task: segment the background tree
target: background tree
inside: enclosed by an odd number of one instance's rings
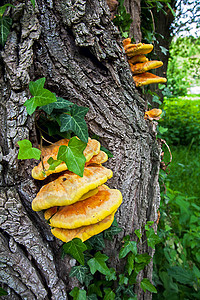
[[[160,151],[155,136],[155,130],[152,123],[144,120],[145,102],[136,90],[123,49],[121,37],[117,28],[113,25],[107,3],[102,0],[95,1],[83,0],[74,2],[59,0],[55,2],[38,0],[35,7],[28,1],[13,1],[15,8],[8,8],[7,14],[12,18],[12,27],[6,43],[1,52],[1,122],[0,126],[1,140],[1,194],[0,198],[1,214],[0,222],[1,260],[1,282],[4,288],[8,290],[10,299],[67,299],[67,292],[78,283],[68,277],[72,262],[69,257],[61,258],[62,243],[51,235],[49,225],[44,221],[42,213],[34,213],[31,208],[31,202],[42,185],[31,178],[31,170],[36,163],[35,161],[17,161],[17,141],[27,138],[37,147],[39,142],[37,129],[33,118],[28,116],[23,103],[30,98],[28,87],[30,80],[46,77],[46,87],[57,95],[90,109],[87,115],[87,120],[90,136],[94,134],[98,135],[103,146],[107,147],[115,155],[107,164],[113,171],[114,175],[108,186],[120,189],[124,200],[117,214],[117,219],[123,230],[112,243],[108,243],[106,253],[110,256],[113,267],[120,271],[124,265],[117,259],[122,237],[128,233],[134,239],[134,229],[140,229],[143,234],[139,244],[139,253],[152,252],[145,242],[144,226],[148,220],[156,222],[159,203],[159,193],[158,176],[160,160]],[[140,289],[138,284],[135,289],[139,299],[151,299],[151,294]],[[152,263],[139,274],[139,282],[144,276],[151,279]]]

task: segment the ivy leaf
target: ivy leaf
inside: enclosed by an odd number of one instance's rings
[[[86,276],[88,272],[88,268],[85,266],[79,265],[81,266],[76,266],[72,267],[70,272],[69,277],[76,277],[82,285],[84,283]]]
[[[63,249],[66,254],[68,254],[78,261],[80,264],[84,265],[84,257],[83,252],[88,249],[87,248],[85,244],[78,238],[74,238],[73,240],[63,245]]]
[[[21,141],[18,141],[17,143],[20,148],[19,147],[18,159],[31,159],[33,158],[38,160],[40,159],[41,151],[39,149],[35,148],[32,147],[32,143],[29,140],[25,139]]]
[[[119,277],[119,285],[127,285],[128,283],[128,279],[124,274],[120,274]]]
[[[95,295],[97,294],[92,294],[88,296],[88,300],[98,300],[97,296]]]
[[[144,291],[145,293],[146,291],[147,290],[153,293],[157,293],[157,292],[156,288],[152,285],[148,278],[143,278],[143,280],[142,280],[140,285],[141,287]]]
[[[6,43],[8,35],[9,34],[12,23],[12,19],[10,17],[6,16],[4,17],[0,17],[0,43],[3,47],[5,43]]]
[[[86,285],[87,289],[90,283],[94,278],[92,274],[91,273],[87,273],[89,274],[86,274],[84,281],[85,287]]]
[[[57,101],[56,97],[53,93],[46,89],[44,89],[45,78],[41,78],[32,83],[32,80],[29,84],[29,89],[31,93],[34,97],[30,99],[29,99],[23,104],[26,106],[28,114],[30,115],[34,112],[38,105],[39,106],[43,106],[53,102],[55,102]]]
[[[67,100],[60,97],[56,97],[57,101],[52,103],[50,103],[46,105],[41,107],[42,110],[46,112],[46,113],[50,115],[53,111],[55,109],[59,110],[64,109],[66,111],[68,111],[70,107],[70,106],[74,105],[73,103]]]
[[[161,50],[161,52],[165,55],[167,55],[168,49],[164,48],[166,47],[160,46],[159,46]]]
[[[85,242],[87,244],[88,244],[91,249],[97,250],[101,250],[105,248],[105,244],[103,236],[103,233],[99,233],[99,234],[92,237]]]
[[[119,227],[117,223],[117,226],[114,226],[112,223],[112,226],[104,231],[104,238],[108,240],[112,240],[114,235],[116,235],[123,230],[122,229],[122,228]]]
[[[87,300],[86,293],[86,291],[78,288],[79,287],[74,287],[73,290],[68,294],[73,297],[73,300]]]
[[[8,295],[8,292],[4,290],[4,289],[0,287],[0,296],[7,295]]]
[[[35,0],[30,0],[34,8],[35,8]]]
[[[70,113],[71,115],[65,113],[60,115],[61,126],[60,131],[63,132],[70,130],[76,134],[82,141],[87,143],[88,141],[88,130],[87,125],[84,119],[85,116],[89,109],[88,108],[75,105],[73,105],[70,111]]]
[[[69,171],[71,171],[78,175],[82,177],[83,175],[85,163],[86,159],[83,153],[84,150],[87,144],[80,140],[75,137],[72,137],[69,141],[68,146],[60,146],[59,149],[57,157],[57,160],[60,160],[65,162]]]
[[[144,263],[145,265],[149,264],[152,258],[151,256],[146,253],[142,253],[144,254],[137,254],[135,258],[135,261],[138,263]]]
[[[106,148],[102,146],[101,145],[100,150],[101,150],[105,152],[108,156],[108,158],[112,158],[113,156],[113,154]]]
[[[142,236],[142,235],[139,229],[136,229],[134,232],[138,238],[140,240]]]
[[[150,228],[147,232],[146,230],[147,242],[148,246],[154,249],[155,249],[155,245],[161,241],[160,237],[156,234],[155,233],[153,228]]]
[[[103,255],[100,251],[96,253],[92,259],[88,260],[87,264],[89,265],[91,273],[93,274],[97,271],[98,271],[103,274],[106,275],[110,273],[110,271],[105,262],[106,261],[107,261],[109,257],[104,254]]]
[[[109,281],[113,280],[117,280],[116,273],[116,272],[114,268],[110,268],[109,270],[109,274],[106,275],[106,280]]]
[[[137,300],[137,297],[135,293],[134,292],[134,286],[133,285],[129,285],[126,287],[125,294],[130,296],[131,297],[127,299],[129,300]]]
[[[2,17],[7,7],[13,7],[14,9],[15,6],[11,4],[8,3],[0,7],[0,17]]]
[[[95,283],[94,283],[90,285],[89,284],[88,290],[88,294],[90,295],[95,294],[100,297],[102,297],[102,292],[100,287],[102,283],[100,280],[99,281],[95,281]]]
[[[127,259],[126,268],[128,272],[129,275],[131,275],[132,271],[133,271],[135,258],[135,253],[134,255],[131,251],[131,253],[129,253]]]
[[[120,259],[125,257],[129,252],[131,252],[136,255],[137,253],[137,242],[133,241],[126,241],[121,249],[120,248],[119,257]]]
[[[104,300],[114,300],[115,298],[115,293],[110,289],[112,288],[106,288],[105,290],[104,288],[105,295],[103,299]]]
[[[49,166],[50,165],[48,170],[55,170],[56,167],[62,163],[62,161],[60,160],[55,160],[51,157],[50,157],[47,162],[48,162]]]

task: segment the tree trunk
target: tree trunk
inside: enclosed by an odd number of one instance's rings
[[[125,0],[124,3],[125,6],[128,13],[130,14],[133,21],[130,27],[130,34],[129,34],[131,38],[133,37],[135,41],[135,43],[137,43],[141,42],[142,38],[141,29],[141,21],[140,17],[141,9],[141,0]]]
[[[30,139],[34,146],[38,146],[37,134],[33,117],[28,116],[23,104],[30,96],[28,89],[29,82],[46,76],[46,87],[57,95],[69,100],[79,105],[90,107],[87,117],[90,136],[94,134],[100,136],[101,144],[109,149],[115,155],[107,164],[113,171],[114,175],[107,185],[121,191],[123,195],[123,203],[117,213],[117,220],[123,231],[108,247],[107,253],[113,256],[112,264],[118,269],[122,268],[116,256],[122,237],[128,234],[134,239],[134,229],[141,229],[144,233],[144,226],[147,221],[156,221],[159,202],[159,192],[158,177],[160,158],[160,151],[156,141],[154,124],[144,120],[145,103],[136,90],[123,49],[119,32],[110,19],[110,13],[104,0],[81,0],[75,1],[65,0],[51,1],[37,0],[35,10],[29,0],[25,4],[21,1],[14,2],[15,6],[12,10],[13,25],[6,44],[1,52],[1,103],[0,107],[1,119],[0,127],[1,139],[1,191],[0,202],[1,214],[0,221],[1,261],[0,278],[4,288],[8,290],[9,294],[1,299],[67,299],[67,293],[77,284],[68,277],[71,265],[75,262],[68,257],[61,259],[61,247],[63,243],[52,236],[49,226],[44,220],[42,212],[37,213],[32,211],[31,203],[42,183],[32,179],[31,170],[37,162],[33,160],[17,160],[18,148],[16,144],[20,139]],[[139,246],[140,253],[148,252],[152,254],[152,250],[148,248],[143,238]],[[152,263],[139,276],[140,281],[144,276],[151,279]],[[137,286],[138,299],[151,299],[150,293],[145,293]]]

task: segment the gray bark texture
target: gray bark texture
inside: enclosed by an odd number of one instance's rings
[[[130,30],[129,37],[134,38],[135,42],[136,43],[137,43],[141,42],[142,38],[141,29],[141,21],[140,17],[141,9],[141,0],[125,0],[124,3],[127,13],[129,13],[130,14],[133,21],[130,26]]]
[[[82,106],[90,107],[86,118],[90,135],[97,134],[100,138],[101,144],[111,151],[115,156],[105,164],[113,170],[114,176],[108,183],[109,187],[120,189],[123,195],[123,203],[117,213],[117,220],[123,231],[106,249],[111,258],[112,265],[119,270],[123,267],[117,257],[121,239],[128,234],[134,239],[134,229],[140,229],[144,234],[144,224],[150,220],[156,222],[159,203],[159,193],[158,176],[160,161],[160,150],[156,140],[154,123],[144,119],[145,102],[136,89],[134,84],[118,30],[112,23],[108,6],[104,0],[79,0],[75,1],[67,0],[37,0],[35,10],[29,0],[25,1],[13,1],[15,8],[9,8],[13,21],[12,28],[5,46],[1,51],[0,86],[1,99],[0,108],[1,167],[0,198],[0,282],[9,294],[1,299],[67,299],[67,294],[78,283],[69,277],[69,271],[74,262],[70,257],[61,258],[62,242],[52,236],[49,226],[44,220],[42,212],[37,213],[32,211],[30,204],[43,183],[32,179],[31,170],[38,163],[34,160],[18,160],[18,140],[29,139],[36,148],[39,144],[33,117],[27,115],[24,102],[31,97],[28,87],[30,80],[46,77],[45,87],[60,96]],[[138,284],[136,291],[139,299],[151,299],[151,294],[140,289]],[[147,247],[143,237],[139,246],[139,253],[149,252],[153,256],[153,251]],[[139,280],[146,276],[151,279],[152,263],[140,273]]]

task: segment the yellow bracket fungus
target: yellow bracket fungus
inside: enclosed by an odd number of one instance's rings
[[[112,214],[106,217],[106,218],[99,222],[98,223],[86,226],[84,226],[74,229],[53,228],[51,230],[52,234],[56,237],[64,242],[68,242],[72,240],[74,238],[80,238],[82,241],[83,242],[88,239],[95,235],[96,235],[110,227],[112,225],[114,218],[114,213],[112,213]]]
[[[136,87],[138,87],[153,83],[164,83],[168,80],[166,78],[157,76],[151,73],[147,72],[145,73],[144,73],[136,75],[133,76],[133,80],[135,81]]]
[[[119,190],[113,189],[109,189],[101,187],[97,194],[82,201],[79,201],[71,205],[64,206],[59,208],[57,212],[54,214],[50,220],[50,224],[52,227],[61,228],[72,229],[97,223],[101,221],[116,210],[120,206],[122,202],[122,196]]]
[[[129,44],[124,47],[125,51],[125,52],[129,58],[134,57],[132,56],[138,55],[150,53],[153,49],[153,45],[151,44],[146,44],[141,43],[137,44]]]
[[[141,54],[142,55],[136,55],[132,57],[128,60],[129,64],[132,63],[130,64],[143,63],[148,61],[148,59],[145,55]]]
[[[42,164],[42,162],[40,162],[38,166],[34,167],[32,171],[32,177],[35,179],[39,180],[43,180],[48,176],[53,173],[58,173],[67,170],[67,165],[63,162],[54,169],[56,170],[48,170],[49,168],[48,160],[51,156],[55,161],[57,158],[58,151],[60,146],[63,145],[67,146],[69,141],[70,140],[64,139],[63,139],[51,145],[46,147],[42,147],[43,164],[46,171],[44,172]],[[100,150],[100,144],[97,140],[89,138],[88,143],[83,153],[86,158],[86,162],[90,161],[90,160],[93,156],[98,154]]]
[[[134,65],[131,62],[130,64],[131,70],[133,74],[138,74],[146,72],[152,69],[154,69],[162,66],[163,64],[163,62],[161,61],[151,60],[153,61],[149,61],[142,63],[138,63]]]
[[[110,178],[112,177],[112,171],[102,166],[89,166],[85,167],[83,177],[81,177],[71,172],[67,171],[61,176],[46,185],[44,185],[38,193],[36,197],[32,202],[32,208],[34,211],[38,211],[49,208],[55,206],[60,206],[69,205],[79,200],[84,194],[100,185],[104,183]]]

